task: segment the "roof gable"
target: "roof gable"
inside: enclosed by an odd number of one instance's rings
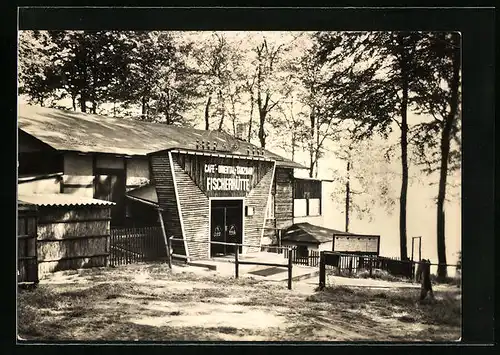
[[[287,240],[299,242],[308,242],[317,244],[322,243],[333,241],[333,235],[351,235],[351,233],[336,230],[315,225],[306,222],[294,224],[285,230],[285,234],[282,240]]]

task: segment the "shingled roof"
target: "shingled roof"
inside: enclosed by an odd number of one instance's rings
[[[176,148],[198,150],[197,141],[203,141],[216,142],[218,147],[226,147],[225,152],[234,154],[247,155],[250,150],[261,149],[252,144],[235,138],[225,132],[209,131],[163,124],[146,122],[135,119],[116,118],[21,104],[18,107],[18,125],[19,129],[58,150],[76,151],[88,153],[96,152],[126,155],[139,155],[143,156],[154,152]],[[275,160],[277,165],[294,168],[304,168],[306,167],[264,149],[264,157]]]
[[[285,241],[305,242],[318,244],[333,241],[333,235],[353,235],[350,233],[336,230],[315,225],[306,222],[294,224],[286,229],[283,239]]]

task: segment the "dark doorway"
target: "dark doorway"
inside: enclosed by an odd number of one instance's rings
[[[242,243],[243,200],[211,200],[211,241],[227,243]],[[234,246],[219,244],[211,244],[211,257],[223,255],[234,254],[235,251]],[[239,252],[242,252],[242,247],[240,245]]]
[[[116,203],[111,209],[111,227],[123,227],[125,220],[125,192],[126,188],[125,179],[125,172],[122,170],[114,170],[112,171],[99,171],[95,177],[94,192],[94,198],[103,200],[112,201]]]

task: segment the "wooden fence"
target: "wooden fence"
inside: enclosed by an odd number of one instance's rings
[[[161,227],[144,227],[142,228],[133,228],[111,229],[110,242],[110,254],[109,261],[110,265],[115,266],[135,263],[140,262],[157,260],[166,257],[166,248],[162,233]]]
[[[110,229],[110,206],[77,206],[56,205],[52,206],[38,206],[37,240],[38,270],[40,277],[46,274],[57,271],[106,266],[108,258],[108,244]]]
[[[284,252],[283,254],[285,259],[289,259],[290,252],[292,256],[292,263],[300,265],[315,267],[319,266],[320,255],[320,251],[312,250],[308,250],[307,255],[299,255],[297,247],[290,248],[283,248]]]
[[[37,250],[37,208],[33,205],[18,205],[18,224],[17,239],[18,247],[17,251],[18,265],[18,284],[37,284],[39,281],[38,273]]]
[[[326,252],[332,254],[334,262],[325,265],[327,269],[334,269],[340,274],[349,276],[362,270],[368,270],[371,272],[375,269],[379,269],[384,270],[394,276],[399,276],[408,278],[412,278],[414,266],[410,260],[406,261],[402,261],[397,258],[390,258],[373,255],[353,254],[348,254],[336,252]],[[309,250],[307,255],[299,255],[297,247],[283,249],[284,258],[288,259],[291,252],[292,258],[292,263],[295,264],[316,267],[320,266],[320,251],[313,250]]]
[[[379,257],[381,256],[361,255],[343,254],[336,252],[321,251],[320,256],[320,287],[324,287],[326,268],[335,269],[340,273],[346,270],[349,275],[361,270],[367,270],[372,277],[373,273],[373,270],[378,269],[384,270],[394,276],[401,276],[410,279],[413,277],[414,262],[410,260],[404,261],[393,258]]]

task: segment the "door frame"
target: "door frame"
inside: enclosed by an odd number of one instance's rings
[[[209,222],[208,235],[209,241],[207,250],[208,252],[209,258],[211,258],[211,228],[212,228],[211,224],[212,214],[211,216],[212,210],[212,200],[241,200],[242,202],[242,223],[241,240],[242,238],[241,244],[245,244],[245,220],[244,216],[245,206],[245,197],[209,197]],[[244,247],[242,245],[242,253],[246,252],[245,251]]]

